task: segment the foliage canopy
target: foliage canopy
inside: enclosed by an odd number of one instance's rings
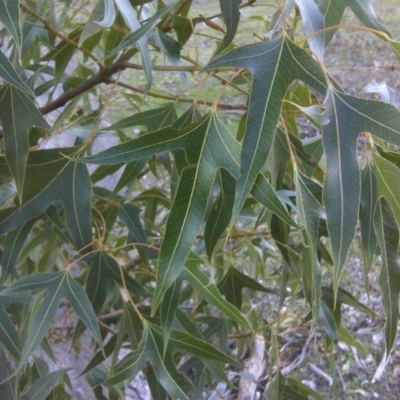
[[[247,353],[256,337],[263,337],[268,362],[265,395],[268,399],[322,397],[291,374],[297,366],[284,364],[284,325],[290,316],[307,331],[303,350],[317,333],[324,332],[325,350],[333,352],[338,340],[357,348],[362,348],[340,319],[343,304],[385,321],[386,358],[395,344],[399,310],[400,270],[399,256],[400,192],[400,114],[397,94],[384,84],[372,83],[357,95],[350,94],[333,78],[324,63],[324,51],[333,39],[348,8],[353,12],[368,35],[376,35],[399,57],[400,45],[377,19],[369,0],[294,0],[266,2],[223,0],[199,12],[200,2],[149,0],[0,0],[0,120],[1,124],[0,191],[1,276],[0,281],[0,398],[5,399],[69,398],[68,368],[50,371],[36,350],[41,347],[49,359],[54,359],[52,340],[61,304],[69,305],[65,316],[73,327],[72,345],[79,350],[80,339],[91,336],[94,355],[83,371],[97,399],[124,398],[125,385],[143,370],[154,399],[200,398],[222,384],[235,394]],[[355,239],[362,247],[367,287],[369,270],[379,254],[383,317],[378,316],[341,287],[350,248]],[[302,135],[301,114],[322,134],[309,138]]]

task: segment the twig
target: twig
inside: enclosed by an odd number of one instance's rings
[[[308,365],[312,371],[313,372],[324,379],[328,382],[329,386],[332,386],[333,384],[333,378],[327,374],[319,368],[313,364],[312,363]]]
[[[98,317],[99,320],[103,321],[108,319],[112,319],[123,314],[124,311],[121,309],[122,310],[118,310],[105,314],[104,314]]]
[[[385,369],[390,357],[387,357],[387,353],[385,349],[385,351],[381,361],[371,381],[371,383],[375,383],[380,380],[385,370]]]
[[[193,99],[182,98],[160,94],[152,92],[147,92],[143,89],[135,87],[130,85],[113,79],[109,82],[117,85],[138,93],[145,94],[152,97],[159,98],[167,100],[174,101],[189,103],[193,103],[196,101]],[[217,104],[217,108],[229,110],[240,110],[247,111],[247,106],[243,105],[239,105]],[[209,106],[213,106],[214,102],[203,102],[201,103]]]

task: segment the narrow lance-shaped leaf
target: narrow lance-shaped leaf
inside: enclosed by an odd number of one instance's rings
[[[309,53],[294,44],[286,35],[275,40],[244,46],[234,50],[210,62],[204,70],[230,66],[249,69],[253,75],[249,106],[248,118],[241,156],[241,165],[240,176],[237,184],[235,205],[233,217],[237,216],[252,188],[258,174],[264,165],[271,148],[286,92],[290,84],[295,80],[301,80],[320,93],[324,93],[326,87],[325,78],[318,63],[312,57]],[[292,66],[289,70],[286,65]]]
[[[385,199],[381,198],[376,207],[374,217],[374,226],[381,252],[382,262],[382,267],[379,282],[383,297],[382,301],[386,316],[386,326],[385,330],[386,344],[386,358],[388,358],[395,341],[397,330],[399,315],[400,270],[399,243],[399,231],[390,205]]]
[[[361,234],[365,268],[366,276],[370,269],[377,245],[377,238],[373,226],[373,218],[375,207],[377,200],[377,184],[374,170],[369,163],[368,163],[362,172],[361,183],[361,201],[360,216]],[[368,280],[367,276],[365,280]]]
[[[290,216],[287,210],[280,199],[276,192],[266,178],[260,173],[257,177],[253,188],[251,192],[252,197],[256,200],[262,205],[272,212],[288,224],[293,226],[297,226],[297,225]]]
[[[35,399],[36,400],[45,400],[57,384],[60,378],[70,370],[70,368],[63,368],[56,371],[48,373],[39,379],[34,382],[24,394],[21,399],[31,400]]]
[[[323,32],[318,34],[318,31],[322,31],[325,27],[324,18],[314,0],[295,0],[295,3],[298,7],[300,11],[302,22],[304,34],[306,36],[310,36],[308,40],[309,45],[311,49],[320,61],[323,62],[324,58],[325,39],[325,35]]]
[[[387,160],[383,158],[374,151],[374,170],[377,182],[378,188],[378,195],[383,196],[390,204],[398,224],[400,225],[400,200],[399,196],[400,190],[400,184],[399,179],[400,173],[400,169],[392,163]]]
[[[31,304],[32,298],[28,295],[19,293],[17,294],[6,294],[3,289],[0,292],[0,340],[5,347],[16,360],[19,360],[21,356],[22,345],[20,337],[14,326],[14,324],[11,320],[7,312],[4,307],[8,304],[18,303],[27,304]]]
[[[113,0],[104,0],[104,18],[100,21],[95,21],[98,25],[104,28],[108,28],[111,27],[115,19],[116,15],[116,13]]]
[[[12,36],[19,50],[21,49],[22,37],[20,23],[20,14],[19,0],[0,0],[0,20],[4,25]]]
[[[392,37],[390,33],[379,20],[373,8],[371,0],[350,0],[349,6],[354,13],[363,25],[369,28],[386,33],[390,37]]]
[[[231,266],[223,278],[219,283],[217,287],[221,294],[225,296],[226,300],[237,307],[240,310],[242,306],[242,290],[246,288],[271,294],[276,294],[278,293],[263,286],[254,279],[242,273],[232,266]]]
[[[0,119],[3,125],[5,154],[7,163],[14,178],[17,188],[19,197],[22,198],[23,186],[25,178],[29,144],[28,141],[28,134],[31,127],[36,126],[44,128],[50,128],[36,107],[31,98],[21,91],[12,86],[5,84],[0,89],[0,101],[2,105],[0,108]]]
[[[134,24],[139,28],[133,28],[134,32],[126,36],[118,46],[110,52],[106,54],[106,58],[112,57],[127,47],[132,46],[139,41],[143,39],[146,34],[150,33],[157,23],[159,19],[170,12],[177,4],[170,5],[172,6],[165,7],[158,11],[147,21],[145,25],[142,26]],[[126,5],[126,0],[121,1]]]
[[[164,343],[165,349],[168,344],[170,333],[172,328],[176,310],[179,304],[181,289],[182,280],[179,277],[166,292],[162,303],[161,304],[160,311],[161,325]]]
[[[3,255],[1,260],[2,270],[1,276],[0,283],[4,283],[11,272],[14,276],[18,277],[18,273],[16,272],[14,268],[19,256],[21,250],[29,233],[35,221],[34,219],[23,224],[11,232],[8,233],[5,242],[3,250]]]
[[[22,351],[20,366],[21,369],[24,364],[32,354],[35,349],[42,341],[52,322],[60,302],[63,298],[67,299],[78,316],[85,324],[89,329],[100,346],[102,346],[102,341],[95,315],[83,287],[70,277],[68,272],[62,272],[58,273],[42,273],[29,275],[20,279],[3,291],[4,294],[12,294],[26,291],[41,290],[46,290],[47,292],[41,303],[37,312],[34,317],[25,345]]]
[[[320,310],[321,284],[321,272],[317,254],[317,249],[319,236],[318,232],[319,224],[319,214],[322,207],[307,186],[307,181],[310,179],[304,175],[297,167],[295,173],[297,193],[297,203],[300,223],[303,227],[304,246],[303,257],[301,261],[302,267],[303,283],[305,287],[306,295],[311,304],[313,312],[313,318],[317,320]]]
[[[241,0],[219,0],[221,10],[222,14],[226,27],[226,34],[221,44],[217,50],[217,54],[221,53],[230,45],[234,38],[236,34],[240,18],[240,14],[239,7],[241,3]]]
[[[186,280],[196,289],[200,296],[210,304],[216,307],[226,316],[245,328],[251,330],[251,327],[246,319],[238,309],[223,298],[218,289],[209,279],[204,273],[199,270],[198,265],[204,262],[193,253],[192,253],[185,265],[184,270],[181,276],[182,279]]]
[[[207,250],[208,259],[211,260],[213,250],[219,239],[224,231],[229,225],[231,219],[235,196],[236,181],[229,172],[224,169],[220,169],[219,173],[220,183],[220,192],[215,202],[207,219],[204,233],[206,250]]]
[[[335,269],[334,274],[334,289],[337,290],[350,245],[353,239],[358,218],[360,199],[360,174],[357,155],[357,136],[363,132],[368,132],[392,144],[400,145],[400,111],[394,106],[376,101],[357,98],[331,89],[328,94],[326,112],[329,123],[323,126],[323,143],[326,153],[327,162],[324,189],[324,201],[327,217],[327,225],[331,242]]]
[[[2,78],[11,85],[12,85],[17,89],[33,97],[33,93],[30,88],[26,85],[18,74],[15,70],[12,65],[8,59],[0,49],[0,78]]]

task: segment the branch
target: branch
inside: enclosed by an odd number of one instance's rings
[[[39,109],[42,114],[45,115],[63,106],[71,100],[83,93],[89,90],[95,86],[99,84],[103,83],[107,84],[112,83],[111,76],[122,70],[126,69],[125,60],[121,59],[115,62],[109,66],[104,68],[95,74],[95,75],[76,87],[64,93],[54,101],[44,106]]]

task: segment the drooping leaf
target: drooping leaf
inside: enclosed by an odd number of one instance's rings
[[[161,304],[160,311],[161,325],[164,343],[164,346],[167,346],[169,339],[174,320],[176,310],[179,304],[180,297],[181,293],[181,288],[182,280],[178,278],[173,284],[167,291]]]
[[[318,32],[323,30],[325,26],[324,18],[314,0],[295,0],[295,3],[299,8],[302,21],[304,34],[309,37],[308,41],[310,48],[320,61],[323,62],[324,58],[325,38],[324,32],[318,33]]]
[[[14,294],[9,294],[4,292],[4,288],[1,288],[0,293],[0,340],[1,342],[9,352],[16,360],[20,360],[21,354],[22,348],[21,350],[22,345],[20,337],[13,324],[7,312],[4,308],[5,305],[15,303],[30,304],[32,300],[30,296],[22,293]]]
[[[350,0],[349,6],[356,16],[364,26],[379,31],[386,33],[391,38],[391,34],[379,20],[373,8],[371,0]]]
[[[219,170],[220,186],[220,192],[216,200],[206,221],[204,234],[205,238],[205,244],[209,261],[211,259],[214,248],[222,234],[229,225],[231,219],[235,196],[236,181],[229,172],[224,169]]]
[[[377,246],[377,238],[373,226],[373,218],[375,207],[377,200],[377,184],[374,170],[369,163],[368,163],[362,172],[361,183],[361,198],[360,219],[362,243],[365,269],[366,275],[369,272]]]
[[[357,155],[357,136],[363,132],[368,132],[392,144],[400,145],[400,111],[393,106],[372,100],[366,100],[347,95],[335,90],[330,90],[327,101],[326,115],[330,122],[323,126],[323,143],[326,153],[327,162],[324,189],[324,201],[327,217],[327,225],[332,246],[332,250],[335,267],[334,278],[334,286],[338,287],[349,247],[353,239],[358,218],[360,197],[360,174]]]
[[[393,212],[398,224],[400,224],[400,200],[399,196],[400,186],[399,178],[400,174],[400,169],[392,163],[382,157],[375,152],[374,153],[374,170],[378,187],[378,195],[384,197],[390,204]]]
[[[221,10],[223,18],[225,23],[226,29],[226,33],[222,42],[218,48],[216,54],[222,53],[232,42],[236,34],[240,18],[240,14],[239,7],[241,3],[241,0],[219,0]]]
[[[374,226],[381,252],[382,264],[379,282],[382,293],[382,302],[386,317],[385,337],[386,339],[386,359],[388,358],[395,342],[397,331],[399,316],[400,271],[399,240],[399,230],[392,210],[388,201],[382,198],[377,203],[374,215]]]
[[[56,312],[62,299],[68,300],[78,317],[82,320],[92,333],[98,344],[102,347],[102,340],[94,311],[84,290],[75,280],[71,278],[68,272],[62,272],[53,273],[38,273],[29,275],[20,279],[1,292],[6,295],[29,291],[38,290],[47,292],[41,303],[37,312],[35,315],[22,352],[19,369],[21,368],[44,338],[46,333],[51,325]]]
[[[143,262],[148,262],[149,259],[151,259],[151,249],[147,245],[147,240],[146,235],[139,217],[141,210],[137,207],[130,204],[125,204],[120,207],[118,215],[121,221],[126,225],[129,230],[128,243],[134,243],[140,255]]]
[[[0,20],[4,25],[12,36],[19,50],[20,50],[22,42],[22,36],[20,24],[20,13],[19,0],[0,0]]]
[[[116,15],[114,4],[113,0],[104,0],[104,16],[102,20],[100,21],[95,21],[100,27],[107,28],[111,27],[115,19]]]
[[[22,197],[24,181],[25,179],[29,145],[28,138],[29,130],[34,126],[45,128],[50,128],[36,107],[32,100],[26,93],[21,91],[10,85],[4,84],[0,89],[0,101],[2,105],[0,108],[0,120],[2,124],[4,133],[4,143],[6,160],[15,181],[20,199]]]
[[[234,218],[237,216],[253,186],[258,174],[264,165],[272,145],[283,101],[289,85],[295,80],[300,80],[307,84],[320,93],[324,93],[326,86],[325,79],[318,64],[309,53],[295,45],[286,35],[275,40],[244,46],[234,50],[211,61],[203,70],[207,70],[229,66],[249,69],[253,73],[252,88],[249,103],[248,121],[245,134],[241,156],[240,176],[237,184],[235,206],[233,214]],[[290,69],[286,69],[285,65],[291,65]]]
[[[14,268],[22,248],[28,235],[31,230],[35,220],[28,221],[7,234],[3,250],[3,255],[1,261],[2,271],[1,275],[0,284],[5,282],[9,274],[13,274],[15,278],[18,275]]]
[[[319,237],[319,222],[321,206],[310,190],[307,184],[310,179],[303,174],[297,167],[295,170],[295,176],[297,191],[297,203],[299,215],[299,221],[303,228],[304,246],[303,257],[300,262],[302,267],[303,284],[309,301],[312,306],[314,320],[318,318],[320,308],[321,286],[321,270],[317,256],[317,252]]]
[[[33,92],[24,82],[15,70],[12,65],[8,59],[0,49],[0,77],[13,86],[17,89],[25,93],[30,96],[33,96]]]

